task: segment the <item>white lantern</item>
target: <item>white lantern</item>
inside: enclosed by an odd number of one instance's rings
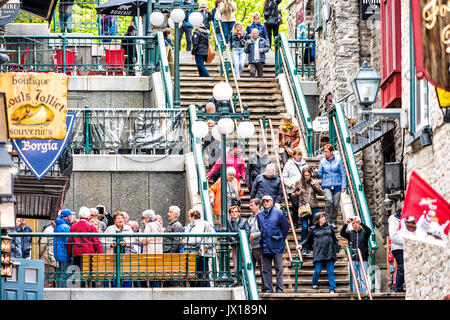
[[[199,138],[203,138],[207,135],[209,130],[208,125],[205,121],[200,120],[196,120],[192,128],[193,133],[195,137]]]
[[[189,15],[189,23],[191,23],[194,27],[198,27],[199,25],[203,23],[203,17],[201,13],[197,11],[193,12]]]
[[[175,23],[182,23],[185,18],[185,14],[183,10],[178,8],[176,9],[175,9],[171,12],[170,16]]]
[[[368,107],[373,104],[376,100],[377,94],[380,86],[381,78],[375,69],[371,68],[365,60],[363,66],[358,69],[351,81],[352,86],[353,90],[358,102],[362,105]]]
[[[212,130],[212,135],[215,140],[220,141],[221,141],[221,135],[218,129],[218,125],[215,125]]]
[[[220,82],[214,86],[213,90],[213,94],[214,98],[218,101],[229,101],[231,98],[233,94],[233,90],[231,86],[226,82]]]
[[[255,128],[252,122],[250,121],[244,121],[240,122],[237,128],[237,132],[239,137],[242,138],[249,138],[254,135],[255,129]]]
[[[150,16],[150,21],[153,26],[157,26],[158,27],[162,26],[165,20],[165,17],[163,13],[159,11],[154,11],[156,12],[152,12],[152,13]]]
[[[220,134],[224,134],[227,135],[231,134],[234,130],[234,121],[230,118],[221,118],[218,123],[218,129]]]

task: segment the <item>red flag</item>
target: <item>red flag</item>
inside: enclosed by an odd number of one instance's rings
[[[442,246],[447,246],[449,227],[450,229],[450,204],[413,170],[411,175],[405,198],[401,219],[399,235],[407,238],[421,241]]]

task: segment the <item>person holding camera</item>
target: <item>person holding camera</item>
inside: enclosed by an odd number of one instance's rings
[[[219,8],[221,15],[221,20],[223,31],[223,36],[225,37],[224,41],[225,43],[229,43],[230,35],[234,25],[236,21],[235,14],[237,11],[237,7],[235,2],[231,0],[224,0],[219,4]]]
[[[236,22],[233,29],[231,36],[231,42],[232,56],[234,68],[234,74],[236,78],[239,78],[242,73],[244,69],[245,62],[246,56],[244,52],[245,45],[246,41],[245,42],[246,33],[244,32],[242,24],[240,22]]]
[[[203,18],[203,24],[210,32],[210,29],[211,25],[210,24],[213,18],[212,14],[208,6],[206,1],[202,0],[200,3],[198,11],[202,14]]]
[[[244,52],[248,55],[248,61],[250,69],[250,77],[254,78],[256,74],[258,78],[263,78],[263,67],[265,63],[265,59],[266,59],[265,55],[270,49],[268,42],[263,38],[259,37],[259,30],[255,28],[251,32],[250,37],[247,41],[244,48]]]
[[[369,254],[368,241],[372,233],[371,229],[363,223],[361,222],[360,218],[356,216],[357,217],[351,217],[347,219],[340,232],[341,236],[349,241],[349,247],[351,243],[351,248],[356,250],[358,249],[360,250],[364,266],[364,267],[368,275],[368,258]],[[356,276],[360,284],[360,292],[365,293],[367,292],[365,280],[362,272],[362,268],[359,257],[357,252],[352,252],[352,260],[355,270]],[[348,226],[351,223],[353,230],[347,230]],[[356,293],[356,288],[353,288],[353,292]]]
[[[299,127],[292,122],[292,115],[286,114],[283,119],[282,123],[278,128],[279,150],[281,154],[283,165],[285,165],[293,154],[293,149],[299,146],[300,140],[300,132]]]
[[[106,210],[105,206],[101,205],[99,205],[96,207],[98,214],[97,218],[106,225],[105,231],[106,229],[106,228],[114,224],[114,218],[110,212],[109,214]]]
[[[227,208],[234,206],[241,207],[241,202],[240,197],[242,197],[244,193],[240,186],[238,179],[235,178],[236,174],[236,169],[233,167],[228,167],[227,170]],[[209,188],[209,194],[211,203],[213,207],[214,219],[214,223],[216,226],[220,226],[221,220],[221,178],[218,178],[216,182]],[[231,217],[227,217],[227,221],[228,219]]]

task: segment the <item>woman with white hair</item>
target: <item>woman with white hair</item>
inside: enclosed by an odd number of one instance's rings
[[[229,207],[234,206],[240,206],[241,204],[240,197],[243,196],[244,192],[241,188],[239,182],[235,177],[236,173],[236,169],[233,167],[227,167],[227,213]],[[221,177],[210,187],[209,191],[210,201],[214,208],[214,223],[216,226],[220,225],[221,205]],[[227,220],[228,221],[230,217],[228,215]]]
[[[144,231],[143,233],[163,233],[164,229],[158,221],[156,216],[153,210],[147,210],[143,212],[143,220],[146,220]],[[140,239],[140,242],[144,244],[143,249],[143,253],[154,254],[159,253],[163,253],[163,237],[146,237]]]

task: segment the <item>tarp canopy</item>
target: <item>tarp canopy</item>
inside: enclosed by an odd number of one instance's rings
[[[142,16],[146,14],[147,8],[147,0],[111,0],[95,8],[99,14],[113,15],[124,16]]]
[[[57,0],[22,0],[21,10],[30,14],[37,17],[47,21],[51,20],[55,7],[57,3]]]

